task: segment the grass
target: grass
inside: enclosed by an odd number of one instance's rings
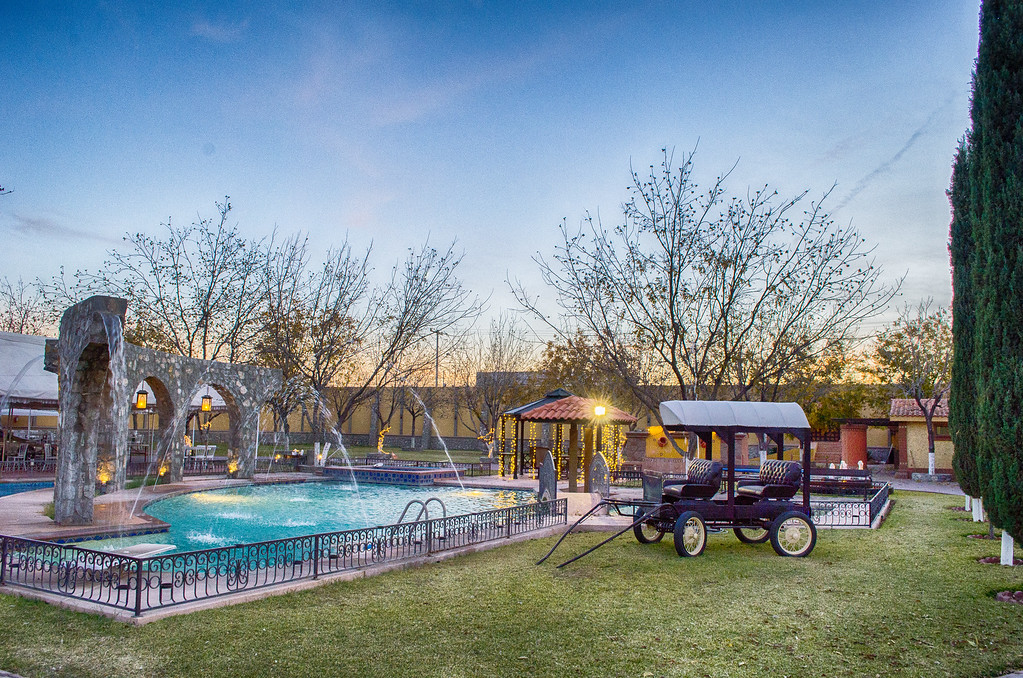
[[[168,481],[156,474],[151,474],[144,477],[134,477],[126,480],[125,487],[126,490],[137,489],[143,486],[143,484],[150,486],[154,486],[158,484],[166,484]]]
[[[996,590],[1023,588],[1023,570],[976,563],[977,558],[998,553],[998,544],[964,537],[978,530],[949,509],[953,498],[900,492],[892,516],[880,531],[822,530],[816,550],[808,559],[781,559],[766,545],[745,547],[729,534],[712,535],[703,557],[678,559],[668,536],[661,544],[642,546],[625,536],[565,569],[532,565],[553,543],[553,538],[511,546],[423,567],[155,622],[138,628],[13,597],[0,597],[0,667],[27,676],[383,676],[889,676],[994,676],[1023,667],[1023,607],[993,601]],[[558,553],[564,560],[604,537],[596,533],[570,537]]]

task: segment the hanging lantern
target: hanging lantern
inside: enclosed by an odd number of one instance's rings
[[[210,412],[212,409],[212,398],[208,393],[202,397],[201,402],[201,411],[206,412]]]
[[[604,405],[596,405],[594,408],[594,412],[595,416],[600,417],[604,416],[606,413],[606,409]]]
[[[136,393],[135,408],[139,410],[146,410],[148,403],[148,392],[144,390],[140,390]]]

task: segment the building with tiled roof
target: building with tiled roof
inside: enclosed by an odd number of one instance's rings
[[[915,399],[891,399],[889,414],[889,421],[897,427],[895,443],[899,461],[898,468],[898,476],[909,477],[914,473],[928,473],[928,437],[924,413]],[[943,399],[938,402],[932,419],[935,443],[935,473],[952,475],[952,458],[954,450],[948,428],[948,399]],[[929,409],[934,405],[934,399],[923,399],[922,404]]]

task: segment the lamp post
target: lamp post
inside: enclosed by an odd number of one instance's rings
[[[435,389],[439,384],[439,337],[442,332],[439,330],[431,330],[435,335]]]
[[[606,407],[601,404],[597,404],[594,408],[594,413],[596,421],[595,431],[595,450],[603,453],[603,442],[602,438],[603,428],[603,418],[606,414]]]
[[[207,412],[205,424],[199,423],[204,433],[203,437],[204,455],[207,454],[205,449],[208,444],[208,430],[210,423],[210,413],[212,409],[212,398],[207,387],[207,392],[201,399],[201,404],[200,408],[201,412]]]

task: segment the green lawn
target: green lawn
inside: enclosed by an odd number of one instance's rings
[[[768,545],[744,546],[729,534],[712,535],[704,556],[684,560],[676,557],[669,536],[659,545],[642,546],[624,537],[565,569],[532,565],[553,543],[553,538],[507,547],[420,568],[155,622],[138,628],[11,597],[0,597],[0,667],[28,676],[357,676],[361,677],[440,676],[992,676],[1023,667],[1023,607],[993,601],[995,590],[1023,588],[1023,570],[977,564],[975,558],[998,554],[998,544],[964,537],[979,530],[946,507],[960,502],[954,498],[898,492],[895,510],[881,531],[822,531],[816,549],[808,559],[782,559]],[[603,537],[597,533],[568,539],[559,553],[563,560]]]

